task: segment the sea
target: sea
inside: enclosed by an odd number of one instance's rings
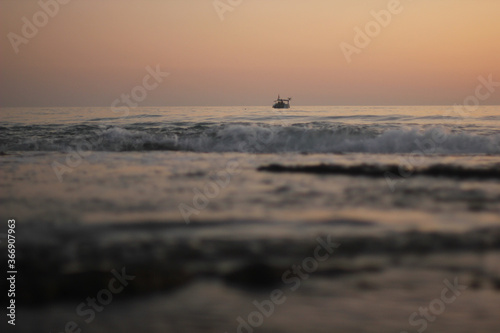
[[[24,332],[380,332],[500,332],[498,312],[500,301],[500,106],[293,106],[289,109],[273,109],[269,106],[205,107],[121,107],[0,108],[0,246],[2,262],[7,263],[9,220],[15,220],[15,332]],[[13,329],[4,314],[1,325]]]

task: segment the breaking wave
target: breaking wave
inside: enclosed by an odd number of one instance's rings
[[[480,133],[460,129],[460,131],[447,127],[405,127],[394,125],[355,125],[313,122],[296,124],[286,126],[263,124],[235,123],[228,124],[212,123],[172,123],[167,125],[156,123],[139,123],[122,127],[113,126],[103,127],[91,124],[66,126],[18,126],[2,127],[0,151],[66,151],[70,149],[79,149],[97,151],[141,151],[156,150],[173,151],[279,153],[289,152],[312,153],[402,153],[423,152],[429,154],[500,154],[500,134],[496,131]]]

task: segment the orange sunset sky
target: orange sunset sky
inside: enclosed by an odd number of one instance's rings
[[[1,18],[0,106],[109,106],[116,98],[142,83],[147,67],[159,65],[169,76],[141,102],[141,106],[197,105],[269,105],[278,93],[294,97],[295,105],[414,105],[459,104],[476,90],[479,76],[488,77],[500,82],[500,0],[402,0],[400,13],[392,15],[391,22],[372,38],[371,43],[352,56],[349,64],[340,47],[342,42],[354,45],[355,27],[363,29],[373,18],[371,12],[386,9],[391,0],[254,0],[232,1],[231,11],[217,12],[212,0],[60,0],[59,9],[33,37],[14,47],[12,34],[23,37],[24,16],[30,23],[42,8],[36,0],[0,0]],[[483,104],[500,105],[500,88]],[[48,4],[57,0],[41,0]]]

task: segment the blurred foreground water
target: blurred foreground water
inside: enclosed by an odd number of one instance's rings
[[[334,330],[345,332],[498,332],[497,308],[500,300],[500,122],[497,107],[483,107],[468,119],[460,118],[446,107],[330,107],[298,108],[278,114],[268,108],[185,108],[135,109],[125,118],[103,109],[2,109],[0,156],[1,219],[16,218],[18,275],[16,331],[23,332],[60,332],[80,329],[84,332],[330,332]],[[8,252],[2,240],[2,256]]]

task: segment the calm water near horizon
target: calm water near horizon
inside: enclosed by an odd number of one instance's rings
[[[41,331],[62,331],[67,320],[74,320],[85,331],[86,321],[74,309],[87,295],[99,292],[112,270],[124,267],[136,277],[117,302],[97,315],[90,332],[178,331],[197,332],[237,332],[242,317],[254,332],[330,332],[334,329],[347,332],[413,332],[424,326],[423,322],[409,322],[409,315],[441,296],[445,278],[468,286],[434,321],[427,320],[427,332],[495,332],[500,326],[495,309],[500,299],[500,106],[481,106],[472,110],[443,106],[292,106],[291,110],[249,106],[243,107],[141,107],[128,109],[94,108],[2,108],[0,122],[0,217],[17,219],[19,259],[25,270],[18,301],[29,305],[18,314],[31,319],[18,322],[21,333],[38,326]],[[338,245],[325,261],[318,261],[305,278],[292,272],[285,280],[282,272],[312,256],[317,245],[330,239]],[[269,292],[277,288],[287,296],[260,325],[250,325],[248,315],[257,309],[253,302],[269,299]],[[67,283],[76,279],[86,286],[79,290]]]

